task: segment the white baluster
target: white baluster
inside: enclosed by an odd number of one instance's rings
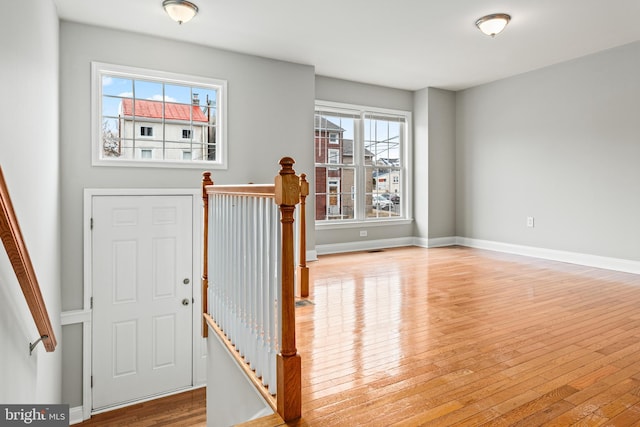
[[[276,356],[279,348],[281,316],[280,309],[281,292],[280,288],[281,272],[281,228],[279,210],[272,197],[250,197],[219,194],[210,195],[209,259],[210,270],[209,275],[209,312],[242,356],[273,394],[276,390]]]

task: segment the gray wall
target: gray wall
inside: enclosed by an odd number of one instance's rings
[[[412,111],[413,107],[413,92],[409,91],[360,83],[321,76],[317,76],[315,80],[315,98],[319,100],[354,104],[358,105]],[[354,241],[363,242],[370,240],[388,239],[406,237],[411,237],[413,232],[413,226],[409,224],[401,225],[368,227],[364,226],[358,226],[353,228],[325,229],[316,231],[316,244],[330,244],[349,243]],[[360,237],[359,232],[362,228],[368,231],[368,237]]]
[[[60,243],[59,226],[60,220],[58,164],[59,149],[58,128],[58,21],[52,1],[23,0],[3,3],[3,14],[5,18],[0,26],[0,84],[2,96],[0,100],[0,127],[2,131],[0,142],[0,161],[24,239],[30,255],[59,345],[54,353],[46,353],[40,344],[30,357],[27,345],[38,338],[37,331],[4,249],[0,250],[0,403],[60,403],[61,364],[60,301]],[[20,19],[8,19],[13,16]]]
[[[62,21],[60,28],[61,149],[62,223],[62,300],[63,310],[81,309],[83,299],[83,237],[82,220],[84,188],[199,188],[202,170],[195,169],[91,167],[90,143],[90,62],[97,61],[223,79],[228,81],[228,170],[212,172],[215,183],[272,182],[279,168],[278,161],[282,156],[292,156],[296,161],[296,171],[313,175],[313,147],[309,142],[313,135],[314,71],[312,67],[239,54],[196,45]],[[81,337],[78,329],[67,333],[70,348],[65,349],[65,366],[81,369]],[[81,394],[76,381],[68,381],[63,393],[75,407]],[[315,246],[312,222],[307,241],[311,249]]]
[[[455,92],[432,88],[426,88],[414,93],[414,190],[413,194],[414,212],[414,236],[423,239],[445,238],[455,236]]]
[[[428,239],[429,235],[429,220],[428,216],[429,196],[429,172],[428,168],[420,167],[429,163],[429,89],[425,88],[414,93],[413,112],[413,195],[414,220],[413,229],[413,235],[423,240],[422,245],[426,244],[423,239]]]
[[[315,81],[315,98],[320,100],[347,103],[365,106],[412,111],[413,103],[413,92],[404,90],[367,84],[322,76],[316,76]]]
[[[449,237],[455,235],[455,179],[456,175],[455,158],[455,105],[455,92],[433,88],[429,88],[428,96],[429,104],[428,108],[429,114],[428,122],[429,142],[428,146],[429,152],[428,172],[429,176],[428,218],[429,222],[429,238]],[[416,170],[424,168],[424,163],[416,163]]]
[[[300,171],[311,171],[313,166],[312,149],[307,142],[313,131],[313,99],[314,71],[312,67],[271,60],[135,34],[66,22],[61,23],[61,175],[63,195],[63,310],[82,308],[82,192],[84,188],[198,188],[202,170],[195,169],[91,167],[90,147],[90,62],[97,61],[224,79],[228,80],[228,171],[213,171],[212,177],[216,183],[272,182],[279,167],[278,160],[287,154],[297,160],[296,169]]]
[[[456,230],[458,236],[640,261],[640,193],[637,188],[640,181],[640,116],[640,42],[621,47],[504,80],[459,92],[456,97]],[[526,228],[526,216],[535,216],[535,228]]]

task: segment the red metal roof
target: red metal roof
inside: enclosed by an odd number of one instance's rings
[[[208,122],[207,118],[199,106],[195,105],[173,103],[165,102],[164,104],[165,120],[174,120],[187,121],[192,120],[195,122]],[[135,116],[159,119],[162,119],[163,103],[160,101],[142,100],[135,99]],[[134,112],[132,108],[133,104],[132,99],[122,99],[122,114],[125,116],[133,116]]]

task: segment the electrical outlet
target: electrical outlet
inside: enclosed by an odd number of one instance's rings
[[[534,226],[534,217],[530,216],[528,217],[527,218],[527,227],[533,228]]]
[[[368,233],[367,230],[360,230],[360,237],[367,237]]]

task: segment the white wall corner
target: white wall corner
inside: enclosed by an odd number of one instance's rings
[[[418,237],[413,237],[413,241],[412,245],[415,246],[419,247],[428,248],[429,246],[429,240],[428,238]]]
[[[436,247],[443,247],[456,245],[456,237],[452,236],[447,237],[431,238],[427,240],[427,247],[431,248]]]

